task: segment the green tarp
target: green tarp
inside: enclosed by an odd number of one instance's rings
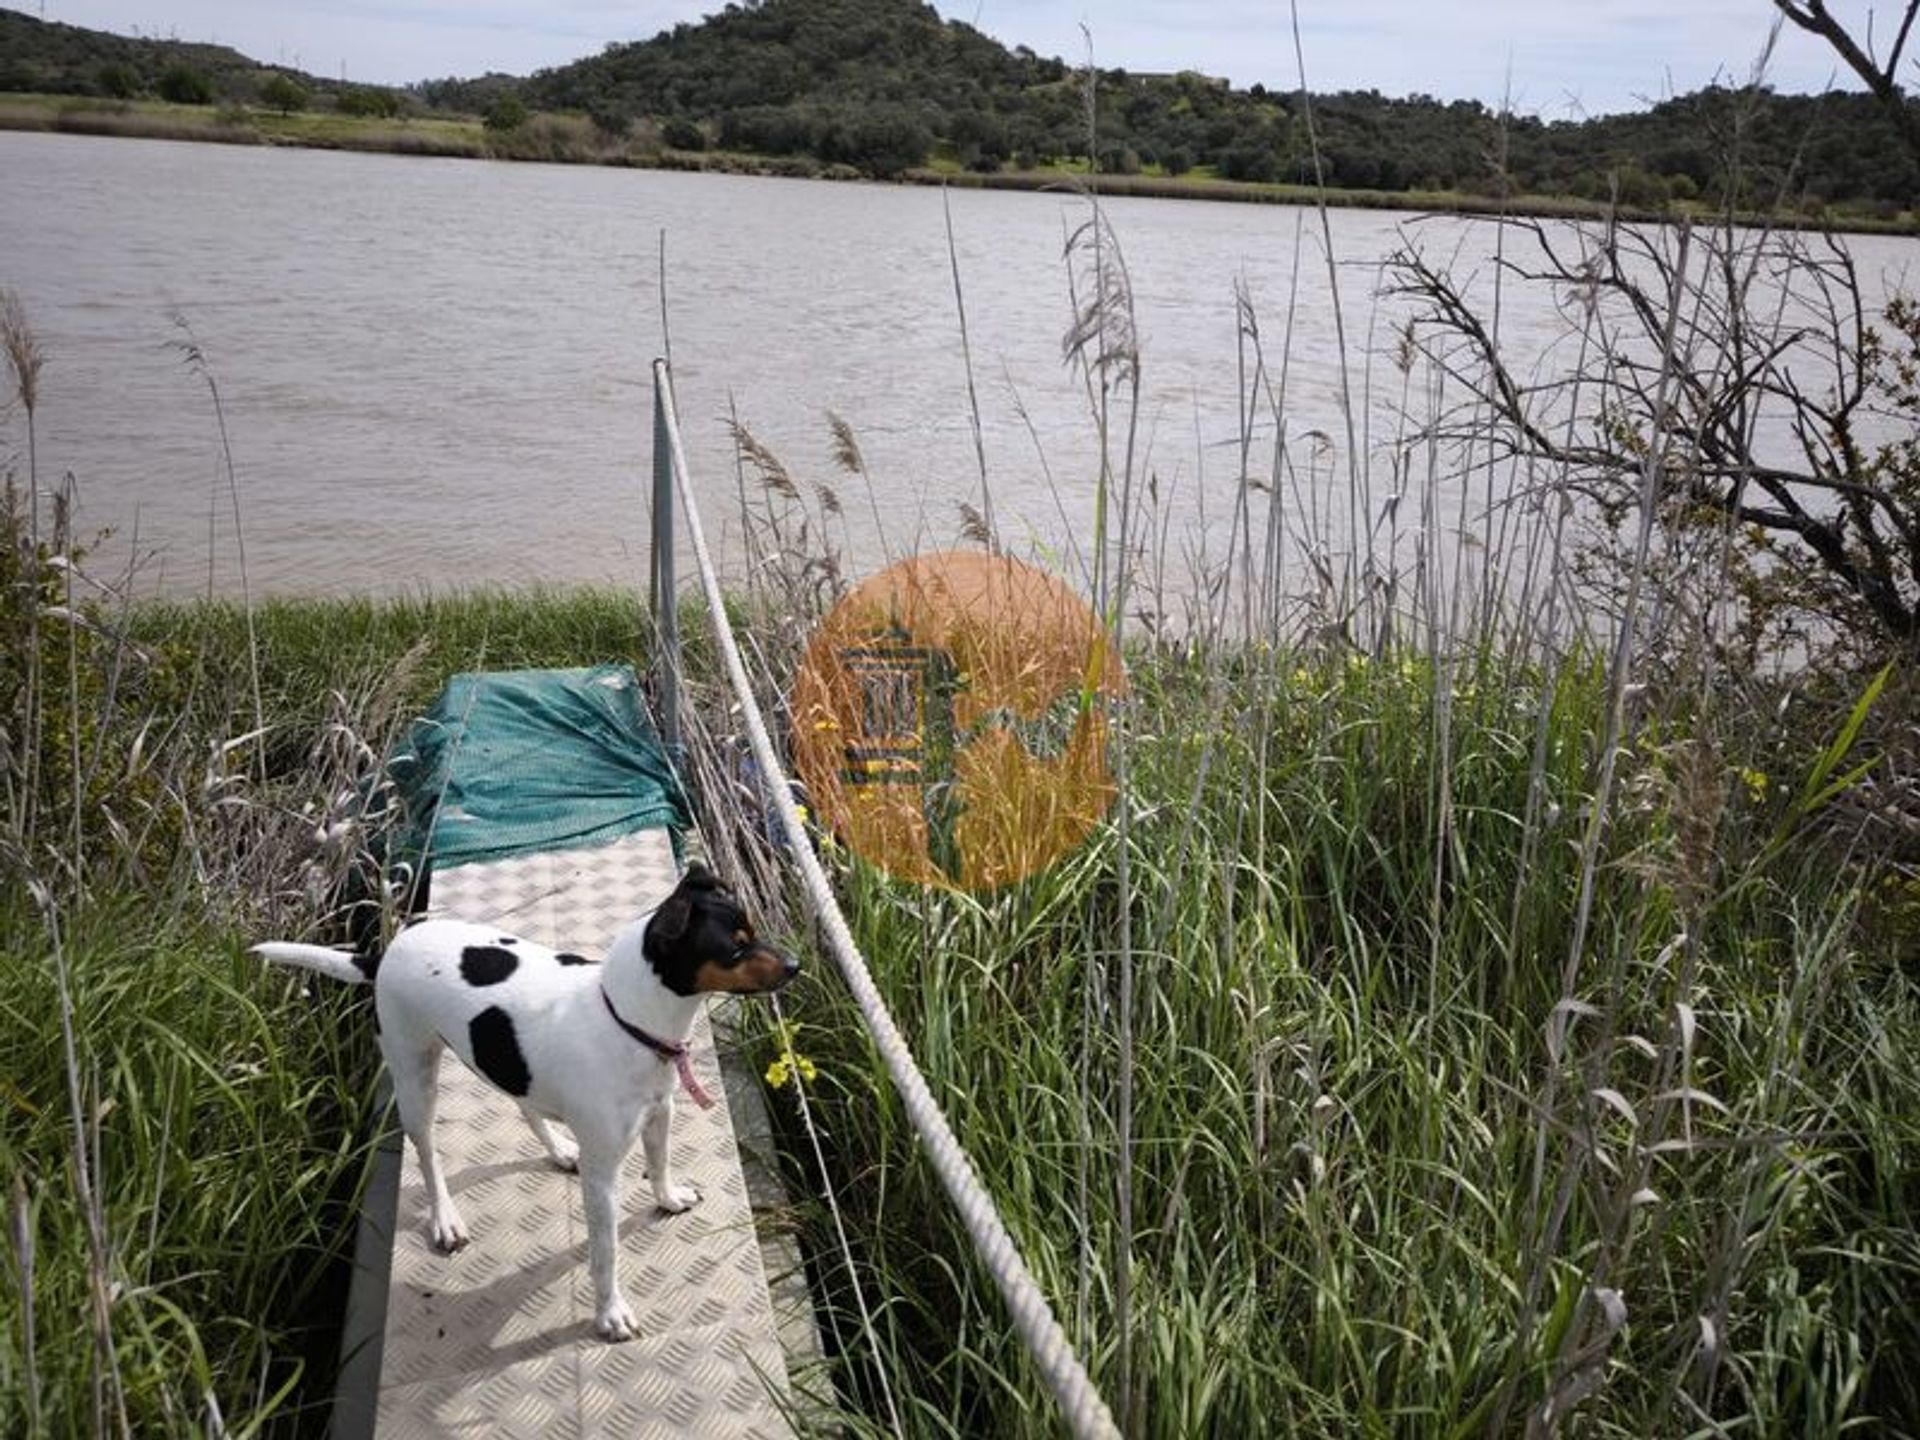
[[[675,845],[689,822],[683,798],[641,702],[640,689],[631,667],[606,665],[583,669],[458,674],[389,758],[388,768],[403,818],[388,845],[389,860],[427,858],[435,870],[538,851],[603,843],[640,829],[664,826],[674,831]]]

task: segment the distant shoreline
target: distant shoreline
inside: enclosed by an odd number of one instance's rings
[[[154,101],[113,101],[70,96],[0,92],[0,130],[337,150],[450,158],[484,159],[846,181],[875,179],[849,167],[824,164],[810,157],[648,148],[598,134],[586,119],[541,113],[511,132],[491,132],[477,119],[434,116],[388,119],[303,111],[286,114],[256,108],[178,105]],[[1334,207],[1467,215],[1603,220],[1610,212],[1604,204],[1569,196],[1533,195],[1502,197],[1453,191],[1386,191],[1238,181],[1195,175],[1089,173],[1064,167],[983,173],[938,163],[909,169],[886,183],[1023,191],[1059,191],[1095,182],[1102,196]],[[1875,235],[1920,235],[1920,222],[1842,213],[1742,217],[1744,222]],[[1610,213],[1625,221],[1652,223],[1720,218],[1705,208],[1653,210],[1621,206]]]

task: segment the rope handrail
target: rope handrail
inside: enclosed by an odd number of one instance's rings
[[[657,402],[689,538],[707,602],[712,631],[741,710],[751,747],[803,880],[812,912],[871,1032],[910,1121],[1056,1401],[1069,1430],[1078,1437],[1118,1437],[1120,1433],[1107,1406],[1075,1352],[924,1079],[860,953],[803,826],[734,637],[700,519],[681,442],[669,366],[665,360],[653,362]]]

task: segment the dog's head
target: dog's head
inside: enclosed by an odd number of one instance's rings
[[[799,961],[760,939],[744,909],[719,878],[695,861],[646,926],[642,952],[668,989],[684,997],[704,993],[768,993],[779,989],[799,974]]]

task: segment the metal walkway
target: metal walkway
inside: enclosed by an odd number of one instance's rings
[[[731,1114],[743,1096],[707,1111],[678,1104],[672,1134],[674,1165],[704,1193],[702,1204],[677,1217],[655,1212],[637,1143],[622,1174],[622,1286],[639,1320],[640,1338],[613,1346],[595,1337],[579,1180],[552,1169],[513,1104],[449,1058],[441,1067],[438,1134],[450,1184],[476,1239],[453,1257],[434,1252],[425,1237],[426,1200],[410,1142],[401,1157],[373,1429],[383,1440],[433,1436],[548,1437],[725,1437],[790,1435],[788,1374]],[[676,872],[666,832],[652,829],[602,847],[538,854],[435,873],[432,914],[493,923],[549,946],[602,954],[617,932],[671,890]],[[711,1092],[723,1088],[706,1019],[694,1030],[695,1069]],[[811,1336],[810,1317],[785,1315],[786,1333]]]

